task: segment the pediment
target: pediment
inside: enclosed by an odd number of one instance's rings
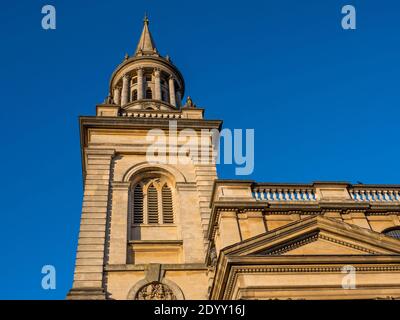
[[[351,241],[346,241],[346,239],[340,239],[332,237],[328,234],[322,233],[320,231],[304,237],[284,241],[279,244],[255,253],[257,255],[354,255],[377,254],[379,253],[371,248],[367,248]]]
[[[226,248],[223,250],[225,255],[246,256],[265,256],[288,255],[380,255],[386,255],[400,254],[400,241],[376,232],[356,226],[348,224],[338,220],[321,216],[316,216],[300,220],[285,226],[252,238],[246,240],[242,242]]]

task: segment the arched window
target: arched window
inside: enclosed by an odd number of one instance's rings
[[[148,88],[146,91],[146,99],[152,99],[152,92],[151,88]]]
[[[137,90],[136,89],[132,91],[132,96],[131,94],[132,98],[132,101],[136,101],[138,96],[137,95]]]
[[[394,238],[400,240],[400,227],[393,227],[395,228],[390,228],[383,231],[384,232],[382,233],[386,235]]]
[[[131,211],[133,224],[174,224],[174,216],[173,195],[172,190],[167,180],[162,178],[153,178],[151,179],[145,179],[134,185],[131,192]]]

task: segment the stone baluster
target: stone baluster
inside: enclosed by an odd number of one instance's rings
[[[372,190],[371,193],[372,201],[377,201],[378,199],[377,198],[377,194],[375,190]]]
[[[284,200],[287,201],[291,200],[290,199],[288,191],[288,189],[283,189]]]
[[[267,196],[266,191],[265,189],[262,189],[260,193],[261,193],[261,199],[263,200],[267,200]]]
[[[253,197],[257,200],[261,200],[261,197],[259,188],[254,188],[252,191]]]
[[[262,193],[260,189],[258,188],[256,188],[253,190],[254,196],[256,199],[257,200],[262,200]]]
[[[301,195],[300,190],[296,189],[295,192],[296,196],[296,200],[301,201],[302,199],[301,200]]]
[[[314,201],[318,200],[316,198],[316,195],[314,189],[311,189],[311,193],[312,199]]]

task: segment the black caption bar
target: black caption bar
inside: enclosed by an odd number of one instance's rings
[[[77,319],[83,316],[89,316],[91,320],[96,317],[113,320],[119,317],[127,317],[131,320],[141,319],[145,320],[156,319],[190,319],[270,319],[278,314],[280,318],[292,313],[298,316],[303,314],[310,318],[320,318],[321,314],[315,310],[323,310],[331,316],[342,317],[351,310],[357,310],[357,316],[374,308],[383,308],[388,313],[390,308],[398,308],[399,304],[395,301],[296,301],[292,300],[264,301],[240,301],[0,301],[0,309],[6,315],[8,310],[13,317],[25,312],[30,318],[34,315],[38,315],[41,319],[58,319],[62,317],[71,317],[71,319]]]

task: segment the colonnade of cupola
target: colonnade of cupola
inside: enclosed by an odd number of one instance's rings
[[[141,100],[149,100],[160,101],[170,105],[175,108],[179,108],[181,104],[182,96],[181,97],[182,86],[171,73],[158,67],[147,67],[139,66],[139,67],[124,74],[114,87],[112,95],[113,97],[114,103],[123,107]]]

